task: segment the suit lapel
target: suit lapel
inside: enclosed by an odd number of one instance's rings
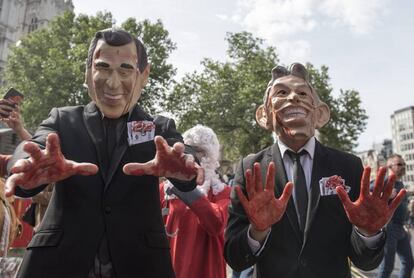
[[[288,181],[284,165],[283,160],[281,156],[280,150],[277,143],[272,145],[272,155],[276,168],[276,175],[275,179],[276,185],[275,187],[276,195],[280,197],[286,184]],[[292,196],[289,201],[286,209],[286,213],[288,217],[290,223],[298,240],[302,243],[302,238],[301,233],[299,228],[298,219]],[[266,169],[267,172],[267,166]]]
[[[83,116],[85,125],[88,132],[95,146],[98,159],[99,163],[99,169],[103,180],[106,181],[106,169],[105,164],[106,166],[108,162],[105,156],[102,155],[106,153],[104,135],[100,111],[97,108],[95,104],[92,102],[85,107]]]
[[[126,122],[123,123],[117,126],[117,134],[121,135],[117,139],[117,143],[113,152],[112,157],[110,161],[108,175],[105,184],[105,192],[109,185],[112,180],[115,173],[118,169],[123,156],[128,148],[127,133],[127,126]],[[127,122],[137,120],[153,120],[136,104],[129,117]]]
[[[320,198],[320,194],[319,181],[323,175],[330,166],[325,148],[317,141],[316,141],[314,158],[311,179],[311,183],[309,195],[309,200],[307,218],[304,236],[304,244],[306,243],[307,237],[311,226],[314,220],[317,210]]]

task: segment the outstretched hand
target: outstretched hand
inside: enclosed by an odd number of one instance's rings
[[[239,185],[235,189],[238,197],[254,230],[260,232],[265,231],[281,219],[286,209],[287,204],[292,193],[293,185],[290,181],[287,183],[281,196],[279,199],[275,199],[274,190],[275,166],[273,162],[271,162],[268,167],[265,186],[263,187],[260,168],[260,163],[254,163],[253,167],[253,171],[250,169],[246,170],[245,174],[246,180],[246,188],[248,199],[245,197]]]
[[[98,169],[96,165],[89,163],[79,163],[66,159],[61,152],[59,138],[56,133],[52,133],[47,136],[45,150],[41,150],[38,145],[32,142],[26,142],[23,148],[24,151],[28,153],[30,157],[26,159],[21,159],[17,161],[11,169],[12,174],[6,181],[6,196],[10,196],[13,195],[15,187],[18,186],[24,189],[32,189],[44,184],[60,181],[74,175],[92,175],[97,173]]]
[[[183,181],[188,181],[192,180],[196,177],[197,184],[202,184],[204,181],[204,173],[202,168],[194,161],[194,157],[191,155],[184,154],[184,144],[180,143],[175,143],[173,147],[169,146],[163,137],[157,135],[154,139],[156,150],[156,155],[153,159],[145,163],[129,163],[123,166],[123,170],[125,174],[138,176],[147,175],[177,179]]]
[[[401,202],[406,192],[403,188],[390,203],[389,201],[392,192],[396,178],[394,174],[391,174],[388,178],[387,182],[384,186],[384,180],[386,172],[385,168],[381,167],[378,172],[373,191],[374,192],[370,193],[370,167],[365,167],[361,181],[360,197],[354,202],[350,200],[344,188],[340,186],[336,187],[337,193],[343,204],[345,210],[350,222],[357,227],[359,232],[366,236],[371,236],[377,233],[391,218],[395,210]]]

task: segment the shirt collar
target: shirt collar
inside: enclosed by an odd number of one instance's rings
[[[133,112],[133,111],[137,105],[138,104],[134,104],[132,109],[129,109],[131,110],[127,113],[123,115],[116,119],[115,120],[123,118],[125,118],[125,115],[128,114],[127,118],[128,120],[130,119]],[[98,109],[98,110],[101,116],[102,121],[105,117],[104,115],[100,110],[98,106],[95,107]]]
[[[315,150],[316,140],[315,142],[315,137],[311,137],[301,149],[299,149],[298,153],[303,150],[306,150],[312,160],[313,160]],[[279,149],[281,153],[282,158],[283,158],[286,151],[289,150],[293,152],[295,152],[291,149],[285,144],[280,140],[277,140],[277,142]]]

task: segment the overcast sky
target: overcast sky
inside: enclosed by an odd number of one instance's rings
[[[338,94],[339,89],[355,89],[360,92],[363,106],[369,117],[366,131],[360,136],[358,150],[365,150],[371,148],[373,142],[378,142],[386,138],[391,138],[390,116],[395,110],[414,105],[413,73],[408,67],[414,63],[414,1],[408,0],[290,0],[212,0],[206,1],[184,0],[116,0],[91,0],[85,1],[73,0],[76,13],[95,15],[97,11],[110,11],[120,25],[127,17],[133,17],[140,21],[144,19],[156,20],[161,19],[171,38],[178,45],[170,60],[178,70],[178,76],[200,69],[200,61],[205,57],[224,61],[227,46],[224,39],[227,32],[249,31],[258,37],[265,39],[267,44],[276,46],[282,64],[289,64],[293,62],[311,63],[318,67],[328,65],[334,94]]]

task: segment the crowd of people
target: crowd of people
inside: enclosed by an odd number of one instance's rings
[[[23,140],[12,156],[0,156],[1,175],[7,178],[2,196],[32,198],[35,213],[34,234],[24,254],[18,277],[188,277],[225,278],[227,264],[234,270],[233,277],[351,277],[350,263],[363,270],[371,270],[380,266],[381,277],[388,277],[392,271],[396,252],[402,259],[401,277],[411,277],[413,259],[405,224],[414,225],[414,200],[408,206],[408,198],[401,180],[405,163],[400,155],[390,156],[386,167],[379,169],[375,181],[370,183],[370,167],[363,167],[359,157],[324,146],[315,135],[315,131],[329,122],[331,112],[310,83],[308,70],[298,62],[289,67],[277,66],[271,72],[271,79],[264,91],[263,103],[256,111],[257,124],[275,135],[275,144],[241,159],[235,171],[222,180],[219,174],[220,143],[214,131],[207,126],[196,125],[180,135],[172,118],[148,115],[138,104],[141,93],[149,78],[150,66],[144,44],[125,30],[107,29],[97,32],[92,39],[88,53],[85,82],[91,101],[87,106],[54,108],[32,136],[23,128],[19,105],[0,99],[0,113],[3,121],[16,131]],[[10,231],[10,213],[2,213],[0,221],[3,258],[14,233]],[[410,222],[405,222],[410,210]]]

